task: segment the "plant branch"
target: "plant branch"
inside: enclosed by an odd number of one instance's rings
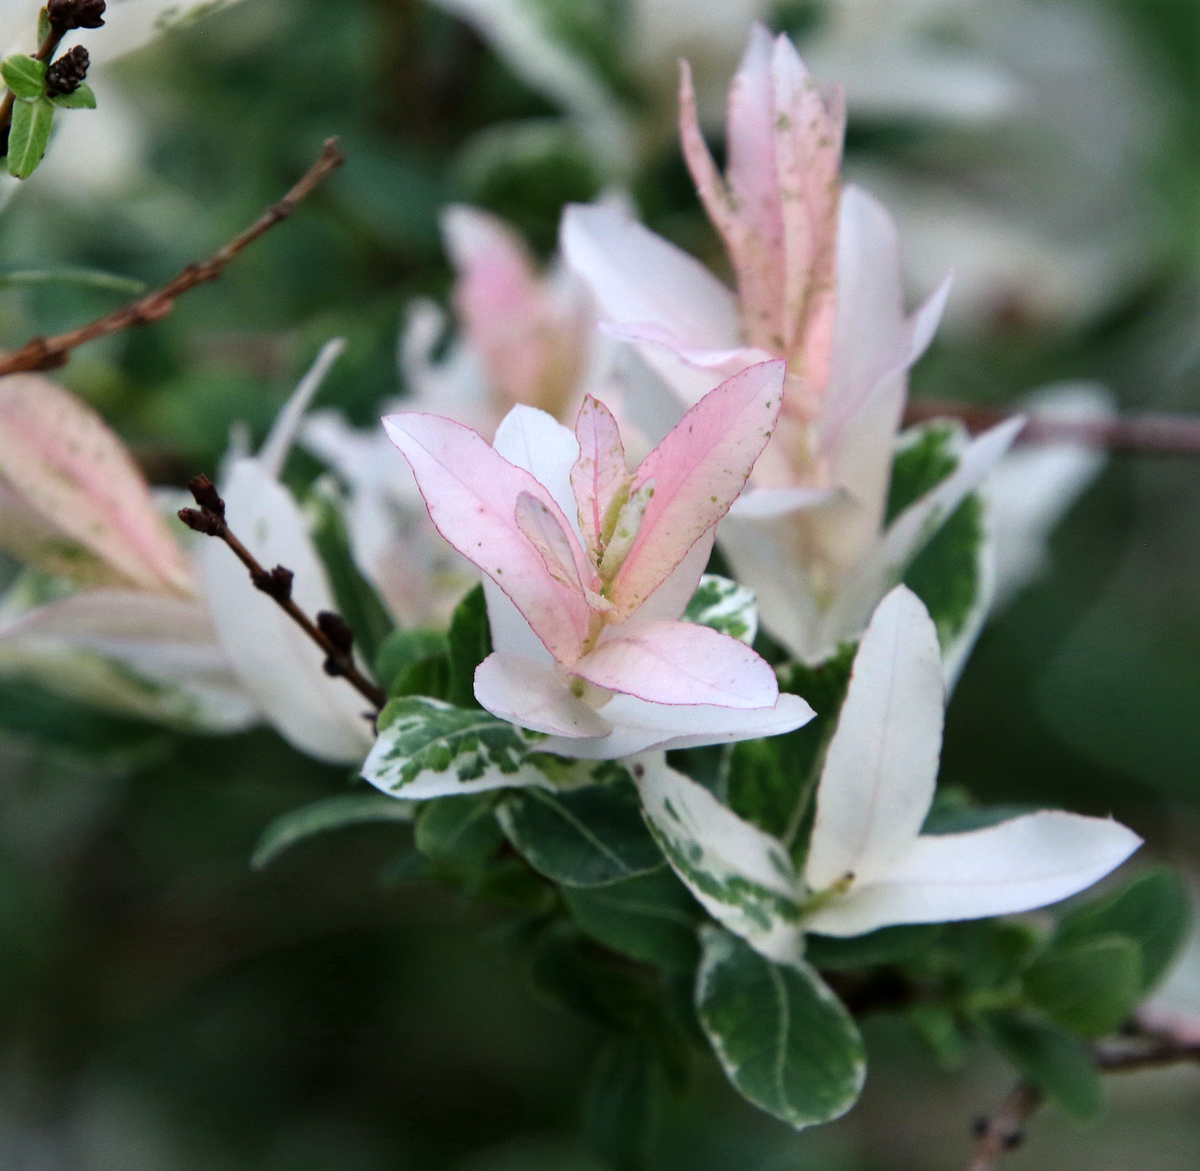
[[[164,286],[82,327],[49,337],[35,337],[18,349],[0,356],[0,376],[25,371],[54,369],[65,364],[74,349],[97,338],[135,326],[158,320],[170,313],[177,298],[200,285],[217,279],[233,259],[272,228],[290,216],[299,204],[345,161],[335,138],[325,142],[321,155],[308,171],[281,199],[266,210],[252,225],[206,260],[189,265]]]
[[[330,611],[320,611],[313,620],[301,609],[292,596],[293,572],[280,565],[268,571],[229,528],[225,516],[225,503],[207,476],[197,476],[188,485],[199,509],[182,508],[178,514],[181,521],[195,531],[222,540],[246,568],[255,587],[269,596],[325,655],[324,669],[329,676],[345,678],[373,707],[372,715],[377,715],[387,701],[387,694],[361,672],[354,661],[353,632],[341,616]]]
[[[1190,1022],[1159,1021],[1148,1014],[1134,1019],[1126,1030],[1115,1036],[1095,1043],[1090,1050],[1099,1070],[1105,1073],[1131,1072],[1152,1068],[1191,1063],[1200,1064],[1200,1031]],[[1008,1095],[997,1110],[976,1123],[974,1152],[968,1171],[994,1171],[1003,1155],[1022,1143],[1027,1122],[1044,1100],[1040,1091],[1027,1083],[1019,1083]]]
[[[1113,418],[1073,419],[1038,414],[1036,410],[1031,412],[1018,442],[1033,443],[1073,442],[1117,452],[1133,452],[1146,454],[1200,456],[1200,417],[1159,414],[1146,414]],[[918,400],[908,402],[904,420],[910,424],[948,417],[958,419],[974,434],[1004,421],[1017,413],[1010,410],[949,400]]]

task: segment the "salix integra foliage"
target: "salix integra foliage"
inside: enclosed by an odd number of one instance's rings
[[[158,701],[137,709],[155,718],[224,730],[262,718],[299,751],[340,768],[328,797],[276,820],[252,856],[256,868],[327,830],[371,823],[402,851],[387,880],[444,880],[512,915],[511,945],[527,952],[539,986],[605,1031],[592,1097],[621,1102],[599,1144],[620,1168],[646,1166],[640,1127],[660,1097],[686,1093],[688,1062],[714,1061],[746,1099],[799,1130],[850,1110],[865,1082],[868,1055],[858,1018],[892,1009],[946,1065],[980,1045],[998,1049],[1036,1090],[1082,1116],[1095,1109],[1097,1060],[1165,970],[1186,929],[1186,899],[1166,871],[1142,872],[1086,905],[1056,907],[1117,869],[1141,843],[1097,798],[1092,817],[1037,807],[991,809],[964,798],[962,767],[940,759],[946,699],[987,611],[995,568],[1005,588],[1036,563],[1050,500],[1090,473],[1094,459],[1008,464],[1011,476],[1053,485],[1035,507],[1005,512],[1002,480],[990,482],[1022,425],[1014,418],[973,437],[952,419],[901,432],[909,371],[933,339],[948,287],[911,312],[900,282],[900,236],[881,202],[841,178],[845,112],[836,90],[820,88],[789,40],[755,28],[733,86],[722,169],[708,148],[716,128],[687,66],[679,90],[683,156],[730,263],[732,285],[631,219],[627,194],[568,210],[560,236],[567,265],[540,259],[500,217],[459,203],[443,210],[456,333],[428,302],[408,313],[399,359],[408,397],[378,399],[383,425],[361,430],[309,406],[341,344],[329,343],[261,444],[236,431],[224,462],[188,484],[195,502],[177,513],[194,535],[168,529],[131,456],[90,410],[37,376],[0,380],[0,543],[28,567],[6,602],[0,665],[60,685],[97,677],[115,707],[131,677]],[[127,325],[170,311],[174,291],[131,307]],[[761,5],[728,4],[713,15],[740,28]],[[287,456],[298,436],[335,474]],[[60,361],[76,343],[59,341],[28,361]],[[1059,402],[1066,413],[1093,410],[1091,394]],[[295,199],[266,212],[272,223],[287,217]]]

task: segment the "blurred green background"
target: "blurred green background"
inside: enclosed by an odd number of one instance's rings
[[[0,691],[0,1167],[34,1171],[341,1171],[588,1171],[602,1166],[580,1137],[579,1102],[599,1037],[533,991],[505,919],[434,883],[400,881],[408,831],[370,827],[316,840],[255,875],[247,857],[271,817],[345,786],[348,776],[300,757],[265,729],[234,738],[190,739],[83,709],[7,680]],[[164,321],[83,349],[60,378],[110,418],[160,484],[214,470],[236,419],[261,434],[321,341],[342,333],[350,346],[320,397],[365,425],[396,392],[395,341],[405,303],[420,293],[444,299],[451,278],[437,231],[437,211],[449,199],[479,203],[510,219],[547,256],[562,203],[596,196],[610,179],[562,124],[534,151],[504,149],[513,122],[559,115],[463,24],[417,0],[246,0],[95,78],[101,105],[125,114],[84,153],[55,154],[0,217],[0,270],[86,266],[155,284],[234,235],[295,180],[329,134],[339,134],[350,163],[295,216]],[[942,778],[988,800],[1045,802],[1122,818],[1149,839],[1146,853],[1195,871],[1200,858],[1200,459],[1119,455],[1059,528],[1046,572],[987,628],[951,705]],[[1121,168],[1114,221],[1133,231],[1133,259],[1076,314],[1025,313],[1018,289],[997,289],[994,309],[945,332],[914,375],[913,394],[1004,404],[1049,381],[1101,380],[1125,410],[1200,411],[1200,8],[1191,0],[1092,0],[1125,52],[1146,120]],[[742,1104],[708,1071],[667,1114],[657,1165],[667,1171],[935,1171],[967,1165],[971,1119],[998,1103],[1012,1075],[991,1060],[942,1075],[895,1023],[868,1021],[871,1075],[864,1102],[844,1121],[799,1137]],[[1133,1075],[1111,1086],[1112,1112],[1084,1133],[1047,1110],[1005,1166],[1184,1171],[1200,1146],[1200,1080],[1193,1069]],[[986,180],[1041,202],[1040,182],[1071,185],[1073,173],[1045,141],[1028,151],[971,126],[875,117],[851,123],[849,161],[891,174],[942,174],[967,189]],[[645,146],[629,179],[647,221],[684,245],[710,255],[715,247],[672,143]],[[83,321],[120,303],[111,291],[0,286],[0,346]],[[780,19],[801,34],[820,28],[819,5],[785,4]],[[614,62],[614,85],[638,109],[638,81]],[[619,29],[620,0],[602,0],[603,29]]]

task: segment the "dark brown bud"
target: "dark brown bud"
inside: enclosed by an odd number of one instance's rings
[[[52,63],[47,70],[45,80],[45,93],[50,97],[75,93],[86,78],[90,61],[88,51],[81,46],[76,46]]]
[[[225,514],[225,505],[223,500],[212,481],[204,474],[195,477],[189,481],[187,486],[196,502],[201,508],[217,517],[223,518]]]
[[[177,514],[179,518],[186,526],[195,531],[210,536],[220,535],[223,525],[221,518],[207,511],[188,508],[179,509]]]
[[[271,570],[252,574],[251,579],[256,588],[280,602],[290,599],[294,574],[283,566],[277,565]]]
[[[104,26],[103,18],[106,8],[105,0],[48,0],[46,7],[48,17],[52,26],[59,32],[64,32],[79,28],[95,29]]]
[[[352,652],[354,640],[353,630],[339,614],[328,611],[319,611],[316,616],[316,623],[318,628],[325,636],[333,647],[343,654],[348,655]]]

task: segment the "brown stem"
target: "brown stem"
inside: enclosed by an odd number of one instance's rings
[[[1095,1043],[1090,1050],[1098,1068],[1105,1073],[1129,1072],[1172,1065],[1191,1063],[1200,1064],[1200,1036],[1191,1022],[1165,1023],[1147,1017],[1135,1019],[1127,1030],[1116,1036]],[[1040,1090],[1021,1082],[1009,1094],[997,1110],[977,1123],[974,1154],[968,1171],[993,1171],[1003,1154],[1019,1145],[1023,1138],[1025,1125],[1043,1101]]]
[[[208,477],[200,476],[189,482],[189,488],[201,508],[179,510],[179,518],[193,530],[222,540],[246,568],[255,587],[269,596],[325,655],[325,670],[330,676],[345,678],[372,706],[376,717],[387,701],[387,694],[360,671],[354,661],[352,632],[341,617],[330,612],[320,612],[314,621],[301,609],[292,596],[292,573],[280,565],[268,571],[229,528],[225,518],[224,504]]]
[[[1200,455],[1200,417],[1153,414],[1097,419],[1067,419],[1039,414],[1033,411],[1018,439],[1024,443],[1074,442],[1118,452],[1132,452],[1161,455]],[[959,419],[973,433],[980,432],[1013,416],[1016,411],[949,400],[920,399],[908,402],[905,414],[906,423],[917,423],[946,417]]]
[[[64,365],[75,348],[103,336],[162,318],[172,310],[178,297],[202,284],[217,279],[233,259],[277,224],[286,219],[305,198],[345,161],[335,137],[325,142],[321,155],[304,176],[276,203],[270,207],[248,228],[207,260],[189,265],[164,286],[115,311],[79,328],[49,337],[35,337],[19,348],[0,357],[0,376],[25,371],[53,369]]]
[[[1026,1083],[1019,1083],[1008,1095],[998,1109],[989,1116],[979,1119],[975,1128],[975,1146],[969,1171],[993,1171],[1001,1157],[1021,1144],[1028,1120],[1042,1103],[1041,1092]]]

